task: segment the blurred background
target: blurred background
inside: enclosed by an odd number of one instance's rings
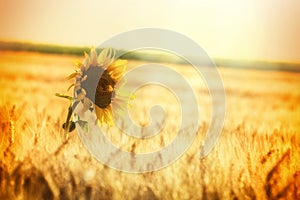
[[[290,0],[283,2],[279,0],[271,1],[237,1],[233,0],[221,1],[216,0],[210,1],[174,1],[168,0],[163,2],[156,0],[150,2],[134,0],[126,1],[83,1],[77,0],[70,2],[66,0],[58,1],[40,1],[36,0],[18,1],[7,1],[1,0],[0,24],[1,28],[0,37],[2,41],[32,42],[36,43],[84,46],[97,46],[110,37],[119,33],[142,27],[153,27],[173,30],[183,34],[192,39],[204,48],[211,57],[220,58],[249,59],[284,61],[300,61],[300,43],[298,35],[300,30],[299,1],[295,0]]]
[[[300,199],[300,168],[299,164],[300,124],[300,1],[296,0],[251,1],[239,0],[184,1],[180,0],[153,1],[125,0],[121,1],[45,0],[0,0],[0,131],[0,199],[125,199],[197,199]],[[75,131],[71,132],[67,141],[61,125],[65,122],[69,101],[55,97],[56,92],[73,95],[67,88],[73,81],[65,78],[74,71],[74,60],[82,60],[84,52],[117,34],[139,28],[152,28],[168,29],[181,33],[190,38],[203,47],[216,64],[224,85],[226,96],[226,117],[221,138],[212,152],[204,160],[198,157],[200,148],[211,121],[211,101],[209,92],[204,82],[199,83],[198,78],[190,65],[174,56],[155,52],[147,55],[143,52],[127,54],[128,69],[150,62],[166,63],[185,77],[196,91],[201,111],[201,119],[195,140],[186,153],[171,165],[158,171],[141,174],[124,173],[110,168],[97,161],[83,146]],[[136,140],[114,129],[107,132],[106,136],[123,150],[135,153],[147,152],[163,148],[172,140],[178,129],[178,120],[180,113],[177,109],[176,98],[169,93],[154,87],[140,92],[134,106],[133,117],[139,125],[145,125],[149,120],[148,112],[153,102],[169,106],[171,119],[162,133],[148,140]],[[156,162],[163,162],[164,157]],[[112,156],[113,161],[119,158]]]

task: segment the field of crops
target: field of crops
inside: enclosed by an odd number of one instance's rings
[[[1,51],[0,56],[0,81],[1,85],[0,102],[0,199],[300,199],[300,80],[300,74],[295,72],[257,70],[258,66],[254,69],[218,68],[224,83],[227,105],[225,122],[220,140],[211,153],[205,159],[198,159],[202,141],[210,123],[211,107],[209,94],[204,84],[196,84],[196,75],[190,67],[170,64],[175,69],[188,78],[197,93],[201,114],[201,118],[195,140],[185,154],[171,165],[158,171],[139,174],[125,173],[110,168],[100,163],[84,148],[75,130],[71,132],[66,142],[62,126],[67,114],[68,102],[55,96],[56,92],[72,94],[65,89],[73,82],[65,79],[74,70],[73,59],[83,59],[79,56]],[[167,106],[170,112],[167,125],[160,134],[146,140],[133,139],[119,132],[108,131],[107,136],[113,143],[128,151],[143,153],[157,150],[170,142],[178,129],[177,118],[180,114],[175,99],[162,88],[158,86],[137,92],[132,109],[132,118],[140,125],[149,123],[148,109],[152,102]],[[142,61],[128,61],[129,69],[139,65]],[[157,99],[157,93],[166,94]]]

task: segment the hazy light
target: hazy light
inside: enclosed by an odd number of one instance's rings
[[[233,0],[225,1],[214,0],[210,1],[161,1],[157,0],[151,1],[128,0],[120,1],[85,1],[77,0],[73,1],[63,0],[42,1],[36,0],[19,1],[15,0],[8,1],[0,0],[1,7],[0,14],[0,38],[6,39],[77,45],[97,45],[116,34],[138,28],[147,27],[165,28],[180,32],[188,36],[204,47],[211,56],[223,57],[286,60],[300,60],[300,40],[298,36],[300,29],[300,2],[296,0],[278,1],[237,1]]]

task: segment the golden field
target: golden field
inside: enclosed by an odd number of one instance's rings
[[[280,71],[265,71],[245,69],[218,68],[224,83],[226,94],[226,117],[221,138],[211,153],[205,159],[198,159],[202,141],[209,126],[211,113],[209,93],[203,84],[196,85],[195,73],[189,67],[172,64],[175,69],[186,76],[199,94],[198,99],[201,112],[201,118],[195,140],[186,153],[171,165],[158,171],[138,174],[120,172],[105,166],[92,157],[83,146],[75,131],[70,134],[66,142],[62,126],[67,114],[68,101],[55,97],[56,92],[72,94],[65,89],[73,82],[65,79],[74,69],[73,60],[82,58],[77,56],[2,51],[0,55],[1,92],[0,97],[0,122],[1,126],[0,143],[0,199],[300,199],[300,94],[300,74]],[[146,140],[133,139],[119,132],[108,131],[107,136],[112,142],[125,150],[139,153],[157,150],[170,142],[178,129],[177,118],[180,114],[177,110],[176,99],[162,89],[154,87],[138,92],[132,110],[132,118],[141,125],[149,123],[148,109],[158,92],[163,95],[158,99],[158,103],[169,107],[169,120],[161,134]],[[139,65],[141,61],[128,61],[129,68]]]

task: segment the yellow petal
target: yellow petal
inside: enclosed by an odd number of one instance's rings
[[[117,60],[108,67],[107,70],[112,78],[117,82],[121,79],[126,70],[126,68],[127,60]]]
[[[94,105],[96,114],[97,117],[99,122],[103,122],[103,111],[101,110],[104,110],[96,105]]]
[[[106,108],[101,108],[95,105],[95,111],[98,119],[98,123],[100,126],[104,123],[108,125],[109,126],[110,126],[114,125],[112,113],[111,106],[109,106]]]
[[[78,72],[75,72],[71,74],[66,78],[69,80],[76,77],[78,74]]]
[[[97,61],[98,59],[98,64],[105,68],[111,64],[114,60],[115,56],[115,50],[110,48],[105,48],[107,49],[103,49],[99,55]]]
[[[74,60],[73,62],[77,68],[80,68],[82,66],[82,62],[79,60]]]
[[[85,58],[83,62],[83,66],[85,70],[89,70],[88,69],[91,64],[90,58],[88,54],[85,52],[84,51],[84,56]]]
[[[98,62],[97,64],[97,53],[95,48],[93,46],[90,53],[90,61],[92,66],[97,66]]]
[[[108,65],[107,71],[111,71],[115,69],[116,68],[122,67],[126,67],[126,66],[128,62],[127,60],[119,59],[114,62],[109,66]]]
[[[113,126],[114,124],[114,122],[112,112],[111,106],[109,106],[105,109],[106,111],[107,121],[106,122],[108,126]]]

